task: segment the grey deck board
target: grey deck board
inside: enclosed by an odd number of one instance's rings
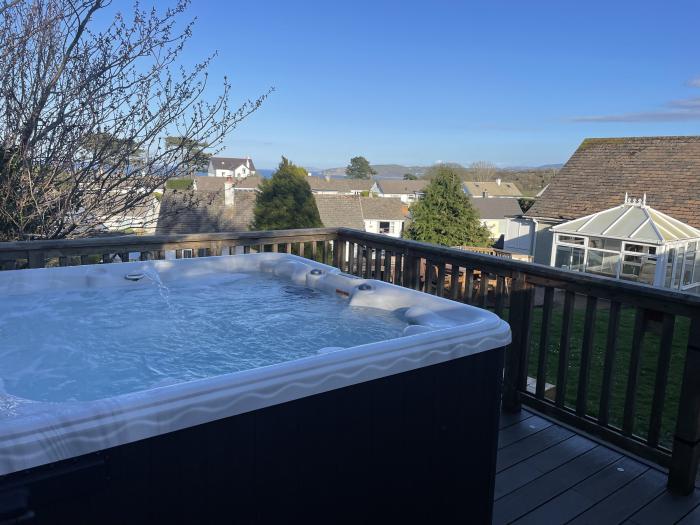
[[[499,426],[500,429],[516,424],[521,421],[528,418],[533,416],[532,413],[524,409],[520,411],[515,413],[509,412],[502,412],[500,417]]]
[[[700,525],[700,489],[686,497],[675,496],[665,491],[666,475],[657,469],[564,428],[548,418],[524,410],[519,414],[505,413],[501,415],[498,460],[494,499],[494,524],[518,523],[519,525],[544,523],[555,525],[560,523],[602,525],[627,523],[631,525],[664,524]]]
[[[521,462],[497,474],[495,486],[495,499],[497,500],[543,475],[561,465],[588,451],[596,446],[593,442],[580,436],[572,436],[572,437],[534,456],[527,461]]]
[[[695,493],[687,497],[677,496],[668,492],[664,492],[630,517],[630,521],[639,525],[656,525],[665,522],[662,520],[667,520],[666,523],[674,523],[682,519],[700,504],[700,491],[696,491]]]
[[[637,510],[651,501],[665,491],[666,478],[663,473],[654,469],[649,469],[631,482],[608,496],[572,520],[570,524],[581,525],[600,525],[617,524],[627,519]]]
[[[552,425],[552,423],[545,419],[538,416],[533,416],[522,421],[518,424],[506,427],[499,432],[499,449],[505,447],[530,435],[538,432]]]
[[[498,456],[497,472],[504,470],[561,442],[571,437],[574,433],[559,426],[553,425],[537,433],[525,438],[521,441],[505,447],[499,451]]]
[[[545,503],[620,458],[620,454],[601,446],[596,446],[590,450],[498,500],[498,505],[495,506],[493,523],[498,524],[511,523]]]
[[[574,518],[604,498],[611,493],[625,485],[640,475],[649,468],[630,458],[622,457],[622,458],[576,485],[515,522],[520,525],[544,523],[564,523]]]

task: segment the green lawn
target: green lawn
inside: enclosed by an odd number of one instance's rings
[[[644,337],[636,401],[634,434],[647,438],[660,344],[661,322],[651,321]],[[612,398],[610,404],[610,424],[621,427],[623,414],[635,314],[634,308],[623,306],[620,315],[617,350],[612,381]],[[669,376],[662,421],[661,444],[670,447],[674,429],[688,334],[689,322],[684,318],[676,318]],[[587,415],[598,416],[608,327],[609,305],[604,302],[597,306],[587,408]],[[577,303],[573,318],[566,397],[566,406],[575,407],[578,383],[585,312]],[[563,306],[555,303],[551,317],[549,344],[547,348],[547,363],[546,382],[556,384],[563,313]],[[530,355],[528,371],[531,377],[536,377],[542,320],[542,307],[535,307],[530,342]],[[508,319],[507,310],[503,318]]]

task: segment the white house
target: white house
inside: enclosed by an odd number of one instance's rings
[[[387,198],[398,198],[404,203],[411,203],[416,201],[423,197],[425,193],[425,189],[429,182],[426,180],[408,180],[386,179],[379,179],[372,185],[371,192],[376,194],[380,197]]]
[[[225,177],[231,177],[235,179],[242,179],[256,174],[254,163],[250,157],[242,158],[211,157],[209,162],[208,171],[208,176]]]
[[[362,230],[373,233],[378,233],[394,237],[400,237],[406,220],[406,206],[400,199],[394,198],[361,197],[354,195],[344,195],[314,194],[315,199],[322,223],[326,227],[344,227]]]
[[[507,198],[516,199],[522,197],[522,194],[518,187],[512,182],[505,182],[498,178],[493,181],[465,181],[462,185],[463,191],[472,198]]]

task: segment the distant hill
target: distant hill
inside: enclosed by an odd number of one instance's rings
[[[513,182],[519,187],[525,196],[534,196],[551,181],[563,164],[549,164],[535,167],[513,167],[499,168],[489,177],[493,180],[500,178],[506,182]],[[432,166],[407,166],[395,164],[371,165],[377,173],[376,178],[402,179],[405,173],[410,173],[420,178],[424,176]],[[345,167],[339,167],[322,170],[321,175],[336,178],[345,177]],[[447,165],[455,168],[464,180],[468,180],[470,176],[467,168],[457,163],[445,163]]]
[[[404,174],[409,173],[419,177],[423,176],[428,168],[427,166],[406,166],[395,164],[386,164],[382,165],[372,165],[372,167],[377,173],[377,178],[403,178]],[[340,177],[345,176],[345,167],[325,169],[321,172],[323,176]]]

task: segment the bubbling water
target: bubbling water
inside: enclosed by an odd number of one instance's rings
[[[265,274],[228,274],[184,279],[166,286],[154,271],[147,286],[37,294],[14,297],[0,305],[0,376],[8,395],[31,400],[59,402],[92,400],[264,366],[315,355],[325,347],[349,347],[401,336],[407,322],[391,312],[348,306],[347,300]]]

